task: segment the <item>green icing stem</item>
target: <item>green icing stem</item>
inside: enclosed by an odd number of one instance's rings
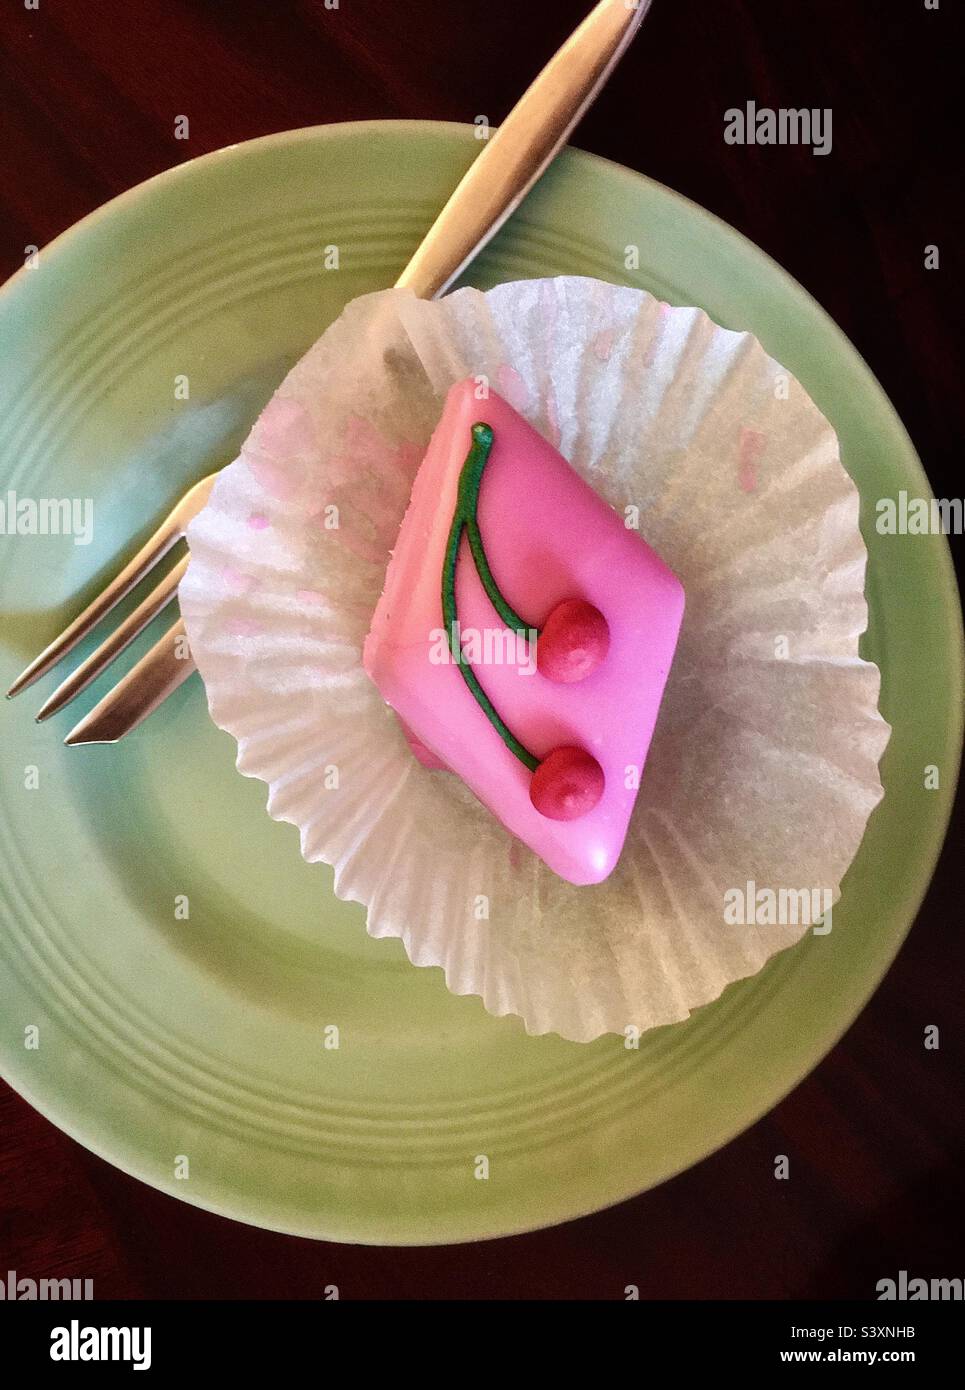
[[[509,749],[531,771],[535,771],[540,762],[516,737],[501,718],[480,684],[456,637],[457,611],[455,591],[457,561],[463,530],[467,530],[471,550],[482,583],[495,609],[506,624],[525,635],[529,628],[502,597],[486,558],[476,516],[482,475],[493,444],[493,429],[481,421],[472,427],[472,444],[460,476],[455,512],[446,548],[442,580],[442,604],[444,625],[449,648],[470,691],[491,724]]]
[[[528,638],[529,626],[508,604],[501,593],[491,572],[474,510],[473,514],[466,518],[465,524],[470,547],[482,584],[494,607],[506,626],[514,629],[522,636]]]

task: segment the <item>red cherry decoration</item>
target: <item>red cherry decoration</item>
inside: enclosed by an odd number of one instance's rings
[[[598,804],[604,792],[605,778],[601,765],[586,751],[578,747],[562,746],[551,751],[533,773],[530,789],[531,802],[540,814],[553,820],[572,821],[584,816]]]
[[[550,613],[537,639],[537,670],[553,682],[569,684],[584,680],[596,670],[606,658],[610,641],[609,627],[603,614],[593,605],[582,599],[571,599],[558,604]]]

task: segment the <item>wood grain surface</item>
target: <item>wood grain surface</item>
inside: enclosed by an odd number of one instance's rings
[[[715,1156],[657,1190],[614,1209],[551,1231],[473,1246],[417,1250],[378,1250],[322,1244],[261,1232],[200,1212],[129,1179],[60,1134],[6,1087],[0,1090],[0,1266],[32,1277],[93,1277],[97,1298],[313,1298],[334,1282],[344,1298],[620,1298],[629,1283],[645,1298],[873,1298],[875,1281],[904,1269],[928,1277],[965,1275],[965,1045],[963,1041],[962,810],[912,935],[873,1001],[824,1064],[767,1118]],[[902,416],[939,497],[963,494],[961,145],[955,136],[961,54],[953,0],[932,9],[917,0],[657,0],[643,32],[574,141],[674,187],[738,228],[789,270],[835,318],[871,366]],[[19,268],[25,244],[43,244],[105,200],[167,167],[224,145],[286,128],[358,118],[499,119],[587,9],[589,0],[362,0],[175,0],[8,0],[0,10],[0,274]],[[752,99],[768,107],[832,107],[834,149],[822,159],[803,147],[725,145],[724,111]],[[773,1180],[776,1153],[792,1156],[794,1181]],[[925,1052],[921,1033],[930,1022],[942,1028],[941,1050]],[[174,117],[189,114],[191,140],[174,140]],[[940,269],[925,269],[925,246],[940,247]]]

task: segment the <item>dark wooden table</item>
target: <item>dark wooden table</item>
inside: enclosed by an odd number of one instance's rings
[[[876,1280],[904,1270],[928,1277],[965,1275],[965,1144],[961,840],[962,813],[909,942],[872,1002],[826,1062],[766,1119],[714,1157],[659,1189],[609,1212],[548,1232],[475,1246],[406,1251],[340,1247],[267,1234],[197,1211],[125,1177],[60,1134],[9,1090],[0,1091],[0,1267],[39,1277],[92,1276],[97,1297],[311,1297],[336,1282],[344,1298],[619,1298],[631,1282],[648,1298],[872,1297]],[[963,494],[961,147],[953,144],[959,75],[952,0],[933,10],[910,0],[657,0],[643,34],[578,134],[577,143],[664,181],[733,224],[783,264],[833,315],[867,360],[900,412],[940,497]],[[0,144],[0,271],[14,272],[28,243],[42,244],[114,194],[186,158],[272,131],[345,119],[395,117],[498,120],[588,7],[589,0],[341,0],[337,10],[313,0],[43,0],[36,12],[12,0],[0,10],[3,134]],[[724,111],[752,99],[760,106],[833,108],[833,150],[822,158],[801,147],[725,145]],[[792,1155],[792,1181],[774,1181],[773,1155]],[[923,1028],[941,1026],[941,1050],[923,1050]],[[190,115],[190,141],[173,139],[177,114]],[[924,269],[925,246],[939,246],[940,269]]]

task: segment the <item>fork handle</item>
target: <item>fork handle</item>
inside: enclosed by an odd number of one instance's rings
[[[604,85],[643,20],[652,0],[601,0],[532,83],[458,185],[395,286],[412,289],[417,296],[430,299],[440,296],[514,211],[560,149]]]

